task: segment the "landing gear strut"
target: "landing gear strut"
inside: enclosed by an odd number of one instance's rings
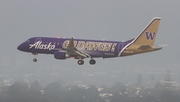
[[[79,61],[78,59],[78,64],[81,65],[85,64],[84,63],[84,62],[81,58]]]
[[[33,59],[33,62],[37,62],[36,56],[37,58],[38,53],[34,53],[32,54],[36,57]]]

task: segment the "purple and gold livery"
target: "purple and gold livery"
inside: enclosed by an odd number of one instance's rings
[[[29,39],[23,43],[18,46],[18,50],[35,54],[33,55],[42,54],[53,54],[55,59],[62,59],[73,58],[78,59],[78,63],[79,65],[83,65],[84,63],[83,59],[86,58],[90,58],[92,59],[88,62],[92,65],[96,63],[96,62],[93,58],[101,57],[104,58],[108,58],[126,56],[137,54],[154,51],[162,49],[162,47],[154,45],[158,29],[159,24],[161,19],[160,17],[155,17],[140,34],[140,35],[135,38],[123,42],[117,41],[94,40],[81,39],[67,38],[59,38],[39,37],[34,37]],[[37,60],[35,57],[33,60],[35,63]]]

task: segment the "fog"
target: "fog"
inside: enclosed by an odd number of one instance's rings
[[[170,101],[174,102],[178,101],[180,76],[179,52],[180,50],[178,46],[180,37],[178,33],[180,20],[180,15],[178,11],[180,9],[179,5],[180,1],[176,0],[167,1],[159,0],[144,1],[140,0],[115,0],[111,1],[107,0],[54,0],[19,0],[15,1],[11,0],[1,0],[0,3],[0,53],[0,77],[1,81],[0,90],[0,99],[5,102],[14,100],[14,102],[26,101],[32,99],[31,101],[55,102],[80,101],[115,101],[132,102],[132,100],[145,101]],[[154,52],[126,57],[105,59],[99,58],[95,59],[97,63],[93,66],[89,65],[89,59],[85,59],[85,63],[82,67],[77,64],[77,60],[72,59],[62,60],[57,60],[51,55],[45,55],[39,54],[37,57],[38,61],[35,63],[31,60],[35,57],[32,54],[23,52],[17,50],[17,46],[31,37],[41,36],[50,37],[73,37],[83,39],[94,39],[99,40],[103,39],[107,40],[124,41],[132,38],[138,35],[151,20],[154,17],[161,17],[158,33],[155,44],[160,45],[168,44],[169,46],[164,47],[162,50]],[[85,93],[91,93],[91,89],[94,96],[90,97],[91,95],[85,95]],[[99,88],[104,88],[104,91],[98,91]],[[101,96],[107,92],[107,97]],[[138,83],[138,79],[141,79],[139,87]],[[117,89],[112,89],[117,86],[120,85]],[[50,87],[60,88],[56,90]],[[168,81],[167,72],[170,76]],[[46,93],[52,93],[52,96]],[[171,97],[167,99],[166,95]],[[139,94],[136,93],[139,89]],[[35,87],[32,85],[36,84]],[[166,83],[171,83],[170,85]]]

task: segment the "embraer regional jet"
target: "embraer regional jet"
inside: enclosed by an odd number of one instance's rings
[[[93,59],[99,57],[106,58],[119,57],[132,55],[137,54],[154,51],[162,49],[162,47],[160,46],[156,46],[155,47],[154,42],[156,38],[158,27],[161,19],[160,17],[156,17],[152,19],[152,20],[138,36],[134,38],[127,41],[119,42],[121,41],[115,41],[95,40],[76,39],[72,38],[68,39],[69,38],[59,38],[39,37],[35,37],[31,38],[19,45],[17,49],[21,51],[28,52],[32,53],[36,57],[32,60],[35,62],[37,61],[36,56],[38,54],[53,54],[55,59],[65,60],[63,59],[71,58],[78,59],[78,63],[79,65],[83,65],[84,63],[83,59],[86,58],[90,58],[89,64],[93,65],[97,62]]]

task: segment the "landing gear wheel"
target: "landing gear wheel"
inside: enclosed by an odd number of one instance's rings
[[[93,59],[92,59],[88,62],[92,65],[93,65],[97,62]]]
[[[81,65],[85,64],[84,63],[84,61],[82,60],[78,60],[78,64]]]
[[[36,56],[37,58],[38,53],[32,53],[35,57],[33,60],[33,62],[37,62]]]
[[[35,58],[34,57],[33,62],[37,62],[37,59]]]

